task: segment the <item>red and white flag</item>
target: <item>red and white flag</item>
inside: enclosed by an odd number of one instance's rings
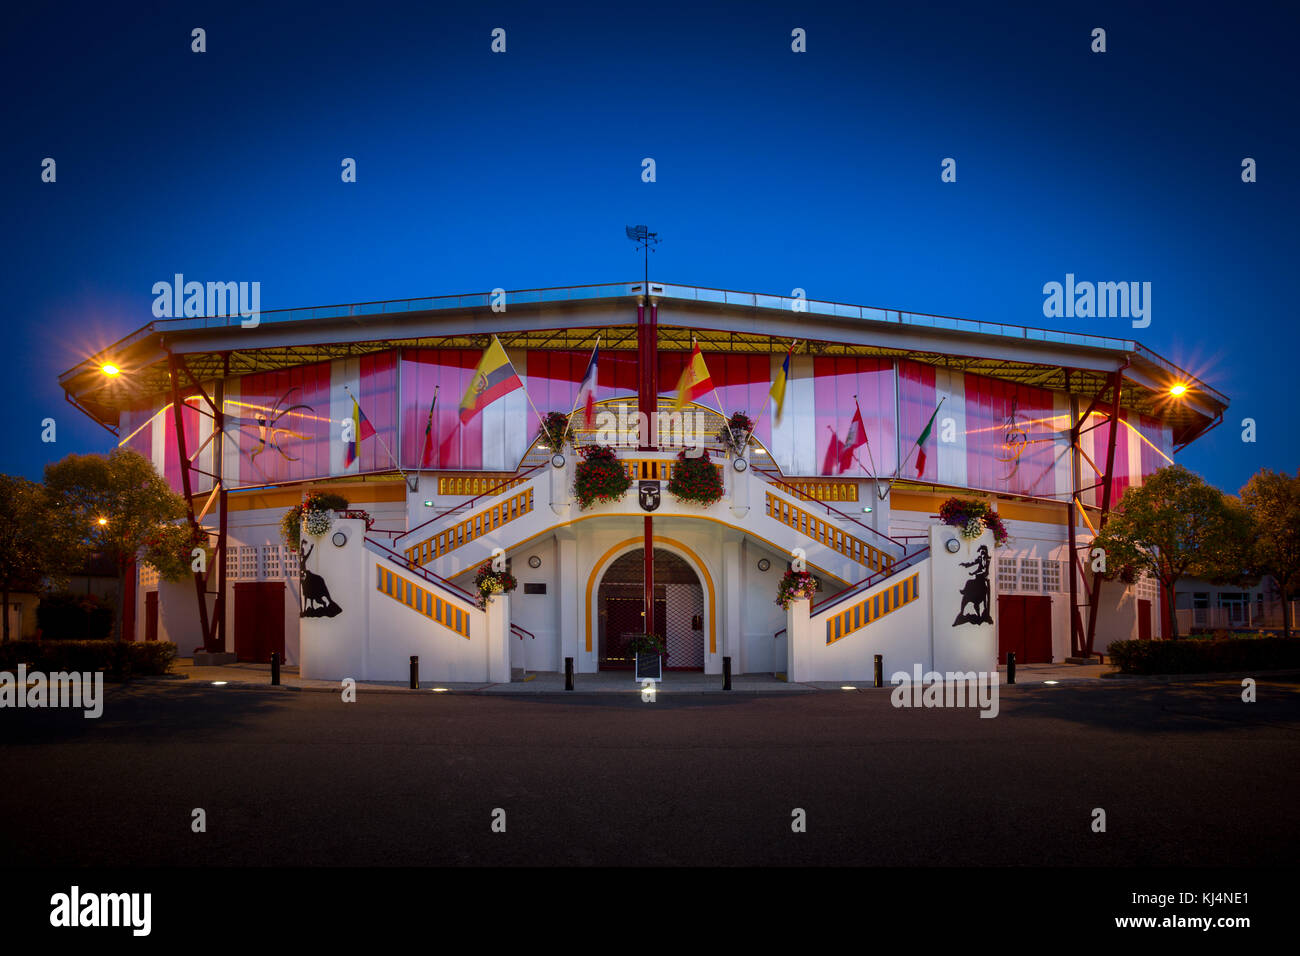
[[[593,428],[594,418],[595,393],[597,385],[598,369],[599,341],[598,339],[579,387],[576,403],[583,407],[585,428]]]
[[[842,446],[839,472],[848,471],[852,465],[856,449],[867,444],[867,439],[865,425],[855,399],[855,412],[847,436]]]

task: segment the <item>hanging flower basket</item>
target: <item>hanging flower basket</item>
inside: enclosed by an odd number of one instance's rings
[[[782,609],[787,609],[792,601],[798,599],[811,598],[821,587],[819,579],[807,571],[801,571],[787,570],[779,584],[776,602]]]
[[[632,482],[611,448],[593,444],[578,448],[580,460],[575,467],[574,497],[578,500],[580,509],[584,510],[599,502],[612,502],[622,499]]]
[[[995,546],[1001,546],[1007,543],[1008,534],[1002,521],[996,512],[985,502],[977,500],[953,497],[946,500],[940,508],[939,518],[944,524],[958,528],[962,537],[971,540],[978,538],[987,529],[993,533]]]
[[[539,430],[539,437],[540,443],[555,451],[561,451],[567,442],[572,441],[573,436],[570,427],[569,417],[562,413],[553,411],[549,413],[542,419]]]
[[[475,579],[475,587],[479,595],[478,606],[482,609],[486,609],[492,597],[498,594],[507,594],[517,589],[517,580],[508,572],[501,572],[493,571],[490,564],[484,564],[478,568]]]
[[[749,439],[754,427],[753,421],[743,412],[736,412],[728,420],[728,424],[717,433],[717,439],[732,455],[743,456],[748,447]]]
[[[677,461],[666,489],[680,501],[697,504],[707,507],[722,499],[724,491],[722,479],[719,471],[711,461],[707,451],[698,457],[689,457],[684,450],[677,455]]]
[[[293,551],[298,552],[303,532],[313,537],[320,537],[328,532],[332,524],[331,511],[345,511],[348,507],[348,501],[340,495],[318,492],[313,492],[308,495],[306,502],[288,509],[281,521],[282,538],[287,546]]]

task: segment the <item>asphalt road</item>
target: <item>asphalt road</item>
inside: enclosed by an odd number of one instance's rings
[[[1003,688],[1000,717],[981,720],[973,710],[895,710],[886,691],[689,697],[491,696],[364,694],[348,705],[335,694],[222,688],[177,683],[109,687],[104,717],[93,721],[63,710],[0,710],[0,848],[11,866],[507,864],[757,864],[1197,866],[1293,865],[1300,845],[1300,684],[1290,679],[1260,683],[1258,703],[1241,703],[1239,683],[1120,682]],[[207,832],[191,832],[192,809],[206,810]],[[807,832],[791,832],[795,807],[807,812]],[[1106,832],[1092,832],[1094,807],[1106,810]],[[492,832],[493,809],[505,809],[505,833]]]

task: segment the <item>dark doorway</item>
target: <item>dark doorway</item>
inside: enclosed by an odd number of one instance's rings
[[[158,641],[158,590],[146,592],[145,599],[145,631],[144,640],[149,641]]]
[[[1046,595],[999,595],[998,600],[998,654],[1000,662],[1005,662],[1007,651],[1015,651],[1017,663],[1051,663],[1052,657],[1051,624],[1051,597]]]
[[[664,665],[667,670],[702,670],[704,665],[704,620],[703,591],[698,576],[687,562],[672,552],[657,548],[654,552],[654,631],[666,645]],[[627,650],[629,637],[644,630],[643,549],[637,549],[621,556],[612,563],[603,576],[597,593],[599,669],[632,669],[634,662]]]
[[[240,661],[268,663],[272,652],[278,652],[283,662],[285,651],[284,618],[285,610],[285,586],[282,582],[241,582],[234,584],[234,623],[235,653]]]
[[[1152,612],[1151,601],[1146,599],[1137,599],[1138,640],[1150,640],[1152,628]]]

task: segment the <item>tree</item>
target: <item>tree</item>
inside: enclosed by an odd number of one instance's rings
[[[3,609],[3,642],[11,640],[8,610],[11,593],[18,590],[36,590],[47,580],[65,577],[81,558],[80,543],[66,532],[57,520],[45,488],[27,479],[0,474],[0,594]]]
[[[1261,468],[1241,490],[1240,497],[1252,520],[1252,537],[1256,562],[1261,571],[1272,575],[1280,589],[1283,605],[1283,633],[1290,638],[1293,625],[1289,598],[1300,584],[1300,471],[1294,476]]]
[[[183,497],[173,492],[162,477],[155,472],[150,461],[130,449],[118,448],[109,455],[71,455],[45,468],[45,483],[49,494],[57,502],[59,518],[68,533],[83,542],[86,551],[104,553],[114,561],[118,570],[119,593],[114,624],[114,639],[122,640],[126,571],[137,557],[158,568],[164,577],[175,579],[190,570],[186,556],[194,538],[190,529],[175,523],[187,513]]]
[[[1222,581],[1247,578],[1253,573],[1249,515],[1242,505],[1179,464],[1158,470],[1141,485],[1128,488],[1111,519],[1091,545],[1104,551],[1108,577],[1118,576],[1125,567],[1146,570],[1159,582],[1166,597],[1173,637],[1178,637],[1175,604],[1177,581],[1186,576]]]

